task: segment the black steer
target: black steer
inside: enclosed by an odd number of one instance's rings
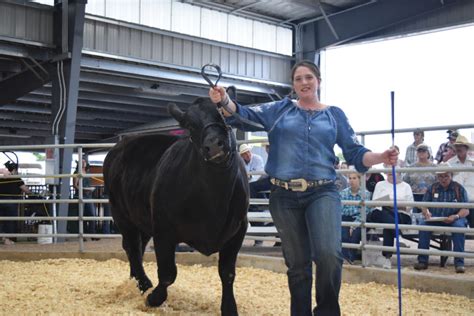
[[[221,311],[223,315],[237,315],[237,309],[233,291],[236,258],[242,244],[247,227],[248,185],[245,168],[241,159],[237,153],[234,135],[226,126],[215,105],[204,99],[199,99],[184,112],[175,105],[168,106],[169,112],[180,124],[190,132],[190,137],[178,139],[174,137],[159,135],[150,135],[125,138],[110,150],[104,162],[104,177],[106,190],[109,194],[113,218],[123,237],[123,247],[127,254],[130,263],[131,277],[135,278],[142,294],[153,285],[143,269],[142,260],[146,245],[152,236],[158,267],[158,286],[147,296],[147,303],[151,306],[159,306],[167,299],[167,289],[175,280],[177,273],[175,261],[175,246],[183,241],[206,256],[219,251],[219,260],[218,269],[222,284]]]

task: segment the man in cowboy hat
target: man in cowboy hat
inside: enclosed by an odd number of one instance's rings
[[[241,157],[245,162],[245,166],[249,180],[250,198],[263,198],[264,196],[259,192],[260,180],[265,176],[257,175],[249,175],[250,172],[264,172],[264,165],[262,157],[258,155],[251,152],[251,147],[246,144],[241,144],[239,148],[239,153]],[[264,241],[255,239],[254,246],[262,246]],[[253,205],[249,207],[249,211],[259,211],[259,209]],[[264,226],[264,223],[253,223],[252,226]],[[270,182],[268,178],[266,182]]]
[[[423,202],[456,202],[463,203],[467,202],[467,193],[463,186],[452,180],[452,172],[445,170],[441,170],[436,172],[437,181],[429,187],[423,198]],[[441,226],[448,226],[462,228],[466,228],[466,217],[469,213],[469,210],[465,208],[430,208],[422,207],[422,213],[423,217],[420,221],[419,225]],[[453,233],[451,234],[453,245],[453,251],[458,252],[464,252],[465,241],[465,237],[464,233]],[[418,249],[429,249],[430,241],[432,232],[419,230],[419,236]],[[428,268],[429,255],[418,255],[418,262],[414,265],[414,269],[419,270],[424,270]],[[457,256],[454,260],[456,273],[464,273],[464,258]],[[444,169],[450,166],[444,162],[438,166]],[[433,221],[436,217],[440,218],[440,221]]]
[[[468,141],[466,137],[462,135],[458,135],[454,143],[455,150],[456,156],[447,161],[449,165],[455,167],[474,167],[474,161],[470,160],[468,156],[468,150],[474,150],[474,145]],[[459,183],[466,189],[468,194],[468,198],[470,202],[474,202],[474,172],[470,171],[465,171],[461,172],[455,172],[454,175],[453,180]],[[468,219],[470,226],[474,228],[474,209],[471,209]]]
[[[252,172],[263,172],[264,170],[264,165],[262,157],[258,155],[251,152],[251,148],[249,145],[245,144],[241,144],[239,148],[239,153],[245,163],[245,167],[247,171],[247,173]],[[260,175],[248,175],[249,179],[249,182],[257,181],[260,177]]]

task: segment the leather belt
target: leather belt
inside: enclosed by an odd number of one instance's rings
[[[303,192],[307,190],[308,188],[317,187],[332,183],[334,182],[333,180],[323,179],[321,180],[309,181],[302,178],[298,179],[292,179],[288,181],[281,180],[276,178],[271,178],[271,183],[275,185],[291,191]]]

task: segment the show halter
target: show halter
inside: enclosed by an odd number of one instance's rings
[[[402,291],[401,268],[400,254],[399,231],[399,225],[398,227],[399,220],[397,202],[397,191],[396,187],[397,181],[396,177],[395,166],[392,165],[393,189],[394,193],[393,198],[394,204],[395,227],[396,237],[396,243],[397,265],[397,270],[398,292],[399,315],[402,316]],[[394,91],[391,91],[391,127],[392,145],[393,149],[395,145],[395,132],[394,95],[395,95]]]
[[[221,67],[215,64],[205,64],[201,69],[201,74],[202,76],[211,87],[214,88],[217,84],[221,78],[222,74]],[[242,117],[236,112],[229,108],[228,105],[221,102],[217,103],[217,105],[218,109],[219,108],[223,107],[226,111],[243,123],[247,124],[260,129],[264,129],[263,125],[254,122]],[[217,72],[218,73],[218,77],[216,81],[212,82],[209,77],[206,73],[206,68],[214,68]]]

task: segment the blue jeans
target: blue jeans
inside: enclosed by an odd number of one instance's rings
[[[18,215],[18,204],[0,204],[0,216],[11,217],[17,217]],[[0,232],[7,233],[16,233],[17,221],[0,221]]]
[[[465,242],[465,235],[462,233],[451,233],[451,235],[453,246],[453,251],[458,252],[464,252]],[[445,226],[465,228],[466,226],[466,218],[461,218],[449,224],[442,222],[434,222],[428,223],[421,219],[419,225],[434,226]],[[430,242],[432,233],[431,231],[419,231],[419,236],[418,249],[429,249]],[[418,255],[418,262],[423,263],[428,263],[429,259],[429,255]],[[464,266],[464,258],[460,257],[455,257],[454,262],[455,266]]]
[[[90,220],[92,221],[84,221],[84,233],[89,234],[95,234],[96,232],[96,221],[94,220]],[[84,216],[96,216],[95,212],[95,208],[94,204],[90,203],[85,203],[84,206]]]
[[[359,244],[361,240],[361,227],[341,227],[341,236],[342,242],[347,243]],[[352,262],[352,261],[356,260],[358,250],[346,248],[342,248],[343,257]],[[355,220],[352,216],[342,215],[342,221],[349,222],[355,222]],[[352,228],[352,233],[350,232]]]
[[[395,222],[395,216],[394,212],[384,208],[384,209],[380,210],[376,209],[372,211],[368,217],[367,222],[394,224]],[[383,246],[390,247],[394,247],[394,240],[396,237],[396,231],[393,229],[383,229]],[[402,213],[398,213],[398,224],[411,224],[411,218],[406,214]],[[383,251],[382,253],[384,257],[389,258],[393,255],[391,251]]]
[[[274,187],[270,196],[270,211],[282,242],[282,247],[285,263],[288,268],[287,274],[291,299],[291,315],[298,316],[311,315],[312,265],[312,260],[316,265],[316,301],[317,305],[314,310],[314,315],[340,315],[340,309],[338,300],[341,283],[342,266],[341,237],[341,203],[337,188],[333,183],[325,186],[310,189],[305,192],[293,192],[280,188]]]

